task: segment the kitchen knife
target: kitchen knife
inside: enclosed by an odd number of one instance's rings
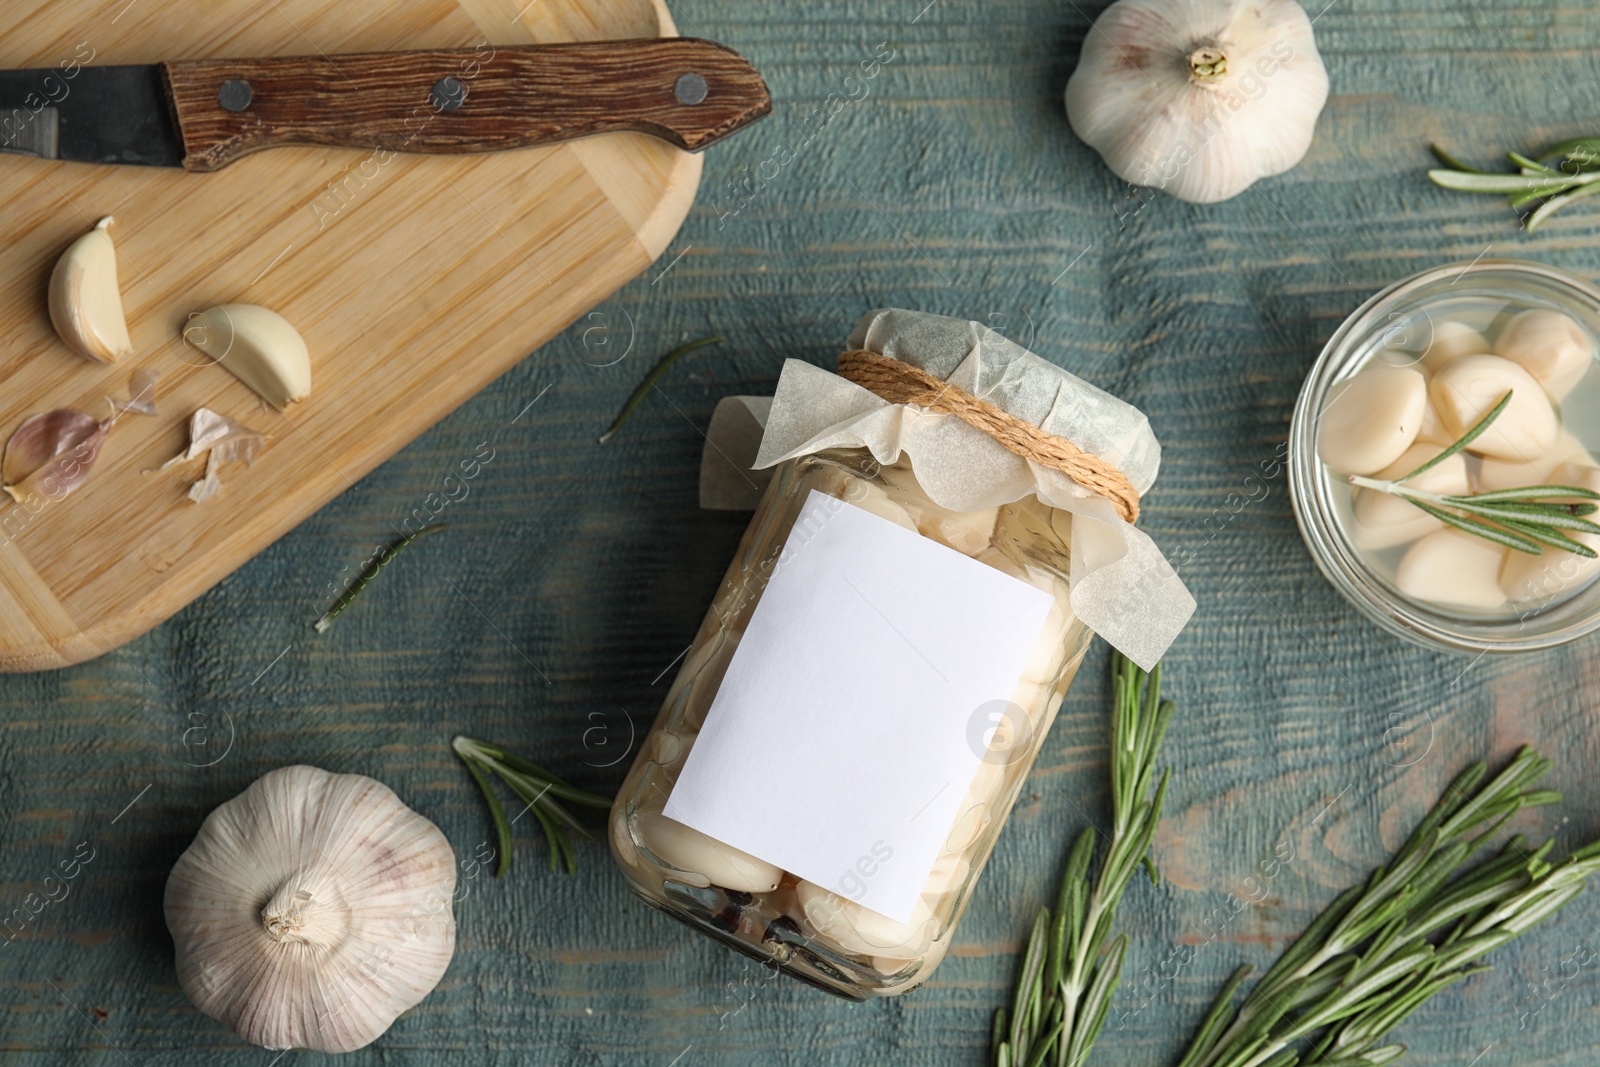
[[[0,72],[0,151],[69,161],[179,167],[195,172],[215,171],[257,150],[288,145],[325,145],[422,153],[474,153],[526,147],[611,131],[643,131],[687,150],[699,150],[771,112],[770,96],[760,75],[741,56],[715,43],[690,37],[533,46],[254,59],[182,61],[132,66],[80,66]]]

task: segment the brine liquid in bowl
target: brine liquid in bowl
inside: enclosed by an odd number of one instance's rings
[[[1533,554],[1466,531],[1415,504],[1417,499],[1443,507],[1439,499],[1548,486],[1600,490],[1600,468],[1592,454],[1600,444],[1600,374],[1593,331],[1565,308],[1524,295],[1495,295],[1470,289],[1460,294],[1444,293],[1390,319],[1388,328],[1373,331],[1353,355],[1350,374],[1330,387],[1316,438],[1334,521],[1372,575],[1399,596],[1447,612],[1488,619],[1513,617],[1560,603],[1580,592],[1600,575],[1600,561],[1555,546]],[[1473,428],[1509,393],[1511,400],[1478,438],[1428,470],[1407,478]],[[1548,498],[1527,494],[1533,508],[1566,507],[1581,513],[1589,506],[1554,489]],[[1560,534],[1599,550],[1600,535],[1578,528]],[[1411,498],[1383,490],[1387,482],[1412,491]],[[1478,517],[1445,507],[1445,512],[1473,523]]]

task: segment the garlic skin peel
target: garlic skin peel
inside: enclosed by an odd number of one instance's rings
[[[115,246],[108,232],[114,220],[109,216],[100,220],[96,227],[73,242],[57,261],[50,280],[48,302],[51,319],[58,335],[71,348],[93,362],[108,364],[133,353],[119,289]]]
[[[308,766],[291,766],[270,772],[212,812],[169,876],[163,901],[167,924],[175,942],[179,982],[195,1005],[252,1043],[276,1050],[295,1048],[342,1053],[366,1046],[436,986],[454,954],[455,857],[443,834],[381,783],[359,775],[330,773]]]
[[[278,410],[308,396],[312,385],[309,351],[303,338],[287,320],[272,310],[255,305],[229,304],[216,306],[192,315],[183,332],[184,340],[234,374]]]
[[[1079,62],[1066,87],[1066,111],[1077,136],[1099,152],[1116,175],[1134,184],[1158,188],[1188,202],[1211,203],[1234,197],[1258,179],[1284,172],[1304,158],[1328,92],[1328,81],[1306,12],[1293,0],[1119,0],[1102,14],[1087,34]]]

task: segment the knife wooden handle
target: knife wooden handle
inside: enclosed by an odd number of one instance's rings
[[[739,54],[712,42],[689,37],[519,47],[182,62],[163,65],[185,152],[185,169],[212,172],[252,152],[282,145],[326,145],[420,153],[474,153],[519,148],[605,132],[640,131],[696,151],[771,112],[771,100],[762,77]]]

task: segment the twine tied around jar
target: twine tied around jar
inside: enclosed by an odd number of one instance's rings
[[[867,389],[889,403],[909,405],[936,414],[951,414],[990,436],[1013,454],[1064,474],[1110,501],[1125,521],[1135,523],[1139,516],[1139,495],[1126,475],[1113,465],[1061,437],[1049,433],[981,399],[906,362],[862,349],[841,354],[837,365],[840,376]]]

